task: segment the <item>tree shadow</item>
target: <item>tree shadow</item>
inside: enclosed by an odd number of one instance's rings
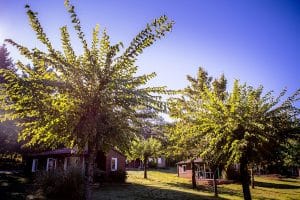
[[[156,169],[152,168],[147,171],[154,171],[166,173],[170,174],[177,175],[177,168],[176,168],[170,167],[172,168],[158,168]]]
[[[116,185],[106,185],[100,187],[94,191],[93,199],[98,200],[127,200],[151,200],[149,199],[171,200],[175,199],[180,200],[197,200],[201,199],[206,200],[224,200],[224,198],[218,197],[214,197],[213,194],[209,195],[200,194],[195,191],[191,190],[191,192],[186,192],[179,189],[174,188],[158,187],[151,185],[145,185],[133,183],[126,183],[128,184]],[[186,185],[182,184],[175,184],[177,188],[182,187],[186,187],[189,189],[191,188]],[[165,185],[171,185],[170,183]]]
[[[218,185],[218,193],[221,194],[225,194],[238,196],[243,197],[242,191],[241,190],[227,189],[229,188],[220,187],[220,185]],[[197,190],[205,192],[209,192],[212,193],[214,192],[213,187],[214,186],[208,185],[204,185],[198,184],[197,186]],[[165,183],[168,185],[175,187],[179,187],[187,189],[192,189],[192,185],[188,183],[179,183],[175,182],[177,183]]]
[[[284,179],[280,179],[280,181],[292,183],[299,182],[299,179],[297,178],[288,178],[291,180]]]
[[[1,171],[0,174],[0,196],[2,200],[16,200],[25,199],[29,188],[29,182],[27,178],[22,174],[21,173],[5,171]]]
[[[265,182],[261,182],[255,181],[255,185],[259,187],[271,188],[280,189],[300,189],[300,186],[293,185],[287,184],[270,183]]]

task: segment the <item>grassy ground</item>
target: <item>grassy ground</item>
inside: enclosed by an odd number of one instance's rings
[[[177,177],[176,174],[171,171],[164,170],[162,171],[149,171],[148,176],[148,180],[143,179],[143,171],[128,171],[128,179],[126,184],[118,185],[104,185],[94,191],[94,200],[116,200],[120,199],[129,200],[143,200],[162,199],[166,200],[170,199],[181,200],[189,200],[204,199],[209,200],[214,199],[211,187],[201,187],[197,190],[191,190],[191,182],[187,179]],[[256,183],[257,187],[251,191],[253,199],[281,200],[288,199],[300,200],[300,179],[278,179],[262,177],[256,177]],[[243,199],[242,187],[238,184],[219,185],[219,199]]]

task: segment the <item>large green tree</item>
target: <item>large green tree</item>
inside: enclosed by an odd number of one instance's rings
[[[198,117],[198,121],[196,122],[203,133],[204,147],[205,151],[200,155],[204,156],[209,155],[213,152],[216,156],[226,158],[226,164],[240,163],[240,171],[243,189],[244,199],[251,199],[249,187],[249,177],[248,168],[250,163],[256,162],[258,157],[264,157],[264,154],[271,153],[273,148],[285,142],[299,130],[299,109],[295,106],[295,102],[299,100],[299,91],[284,101],[280,100],[286,91],[284,91],[276,98],[273,97],[272,92],[263,93],[263,87],[254,88],[235,81],[233,90],[221,101],[216,94],[207,88],[204,91],[201,96],[203,101],[201,105],[201,112],[197,113]]]
[[[173,21],[169,21],[166,16],[162,16],[149,23],[131,42],[128,48],[121,51],[123,43],[111,44],[105,28],[99,38],[99,25],[93,29],[92,44],[88,45],[85,35],[82,31],[81,25],[73,6],[66,0],[65,5],[69,13],[79,40],[83,46],[82,55],[76,55],[72,47],[67,26],[60,27],[62,47],[62,52],[55,49],[41,26],[36,13],[32,11],[28,5],[26,7],[31,27],[35,32],[38,40],[45,45],[47,51],[43,51],[36,48],[30,49],[10,39],[5,41],[18,49],[21,55],[25,56],[32,64],[27,66],[18,60],[16,66],[22,75],[6,70],[0,70],[7,82],[1,89],[1,101],[8,113],[3,118],[18,119],[19,124],[22,128],[18,139],[25,141],[27,146],[42,146],[54,148],[59,145],[76,146],[82,150],[86,147],[88,151],[87,166],[87,188],[86,199],[91,199],[91,190],[89,186],[93,179],[93,172],[96,153],[98,149],[105,149],[115,146],[120,148],[127,145],[137,132],[134,127],[142,115],[138,111],[146,108],[158,111],[165,111],[165,105],[158,94],[166,93],[165,87],[148,87],[144,85],[157,74],[154,73],[136,76],[137,68],[135,64],[138,55],[142,53],[145,48],[150,46],[172,29]]]
[[[249,177],[248,170],[249,164],[256,163],[266,158],[266,155],[271,155],[279,146],[287,141],[287,138],[293,138],[297,132],[299,127],[299,109],[295,107],[294,103],[299,100],[299,91],[280,104],[281,98],[285,94],[284,90],[277,99],[272,96],[272,92],[263,93],[263,87],[255,88],[245,85],[240,85],[238,81],[235,81],[233,89],[230,93],[226,89],[226,80],[223,76],[214,80],[208,76],[204,69],[199,69],[198,74],[196,79],[188,77],[190,84],[183,92],[180,98],[174,98],[170,100],[170,113],[176,120],[172,133],[170,141],[174,141],[172,147],[182,152],[190,152],[190,156],[200,156],[206,160],[214,171],[218,166],[226,164],[228,166],[235,163],[239,163],[244,195],[245,199],[251,199],[249,187]],[[217,195],[216,190],[215,186],[215,195]]]
[[[195,78],[188,75],[187,78],[189,82],[188,86],[179,92],[179,97],[169,99],[169,104],[170,116],[175,119],[175,124],[169,130],[169,152],[176,155],[180,155],[185,158],[190,158],[192,167],[192,184],[193,188],[196,188],[195,172],[195,168],[194,159],[200,156],[201,152],[204,151],[203,146],[203,141],[202,139],[203,131],[199,129],[197,121],[198,119],[197,113],[201,111],[201,104],[203,103],[203,99],[201,98],[201,94],[208,88],[221,100],[225,99],[226,93],[226,84],[227,82],[223,74],[218,79],[214,79],[208,75],[208,74],[204,69],[200,67]],[[220,157],[214,157],[215,155],[212,151],[211,155],[207,154],[205,158],[207,162],[214,172],[217,172],[218,164],[220,161]],[[215,178],[214,184],[215,194],[217,197],[217,186]]]
[[[14,123],[14,121],[5,121],[7,122],[0,123],[0,158],[5,157],[9,155],[11,156],[20,151],[20,146],[17,141],[18,132],[17,128]],[[10,71],[14,72],[15,70],[12,59],[9,55],[9,51],[7,49],[5,44],[3,44],[0,48],[0,69],[10,70]],[[0,87],[2,87],[2,85],[5,81],[4,77],[0,75]],[[3,116],[5,114],[5,110],[0,110],[0,112]]]

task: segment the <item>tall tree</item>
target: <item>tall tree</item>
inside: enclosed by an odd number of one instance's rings
[[[181,154],[183,157],[191,159],[192,171],[192,187],[196,189],[195,170],[195,165],[193,161],[195,158],[199,157],[202,151],[203,141],[201,138],[202,134],[202,130],[198,129],[198,124],[196,123],[198,119],[197,113],[201,111],[201,104],[204,102],[201,96],[205,89],[206,88],[210,88],[219,99],[222,100],[226,97],[226,84],[227,82],[224,75],[221,75],[219,79],[214,79],[208,75],[208,74],[203,68],[199,68],[196,79],[188,75],[187,77],[189,84],[186,88],[179,92],[181,94],[179,98],[173,98],[169,100],[170,114],[176,121],[175,126],[170,129],[169,139],[171,144],[170,145],[170,151],[174,154]],[[218,163],[217,161],[221,158],[213,158],[214,154],[212,152],[211,156],[206,155],[206,160],[211,162],[208,163],[214,172],[217,172]],[[215,194],[217,197],[217,188],[216,181],[214,178],[214,184]]]
[[[294,106],[294,103],[299,100],[299,90],[280,105],[281,97],[285,94],[284,90],[278,98],[273,97],[271,91],[263,96],[263,86],[256,89],[244,85],[240,85],[237,80],[231,93],[226,91],[226,80],[223,75],[218,79],[212,80],[203,69],[199,69],[197,79],[189,78],[190,84],[184,91],[183,95],[179,98],[174,98],[170,100],[170,114],[177,120],[175,127],[172,132],[173,148],[191,152],[193,156],[200,156],[208,161],[213,171],[218,166],[225,163],[228,166],[234,163],[240,163],[240,170],[242,181],[244,196],[245,199],[251,199],[249,187],[249,183],[248,164],[256,162],[266,154],[271,152],[288,138],[297,133],[297,128],[299,128],[299,109]],[[215,195],[217,195],[217,189],[215,186]]]
[[[14,123],[14,121],[6,121],[8,122],[0,123],[0,153],[4,156],[8,155],[12,155],[18,152],[19,152],[20,146],[17,141],[18,131]],[[5,44],[3,44],[0,48],[0,69],[10,70],[10,71],[14,72],[15,70],[12,59],[9,55],[9,51],[7,49]],[[2,87],[1,84],[3,84],[5,81],[4,77],[0,75],[0,87]],[[0,109],[0,113],[4,115],[5,111]]]
[[[201,105],[201,112],[198,112],[199,119],[198,124],[198,128],[202,130],[203,134],[204,146],[205,151],[201,154],[202,156],[211,155],[211,152],[220,157],[226,158],[227,165],[234,163],[239,163],[244,196],[244,199],[251,199],[249,187],[249,180],[248,165],[256,161],[257,157],[260,157],[268,151],[270,146],[278,146],[288,138],[297,133],[299,126],[299,108],[295,107],[295,102],[299,100],[299,89],[295,94],[288,98],[280,104],[281,98],[287,91],[283,91],[277,98],[272,97],[272,92],[269,92],[264,95],[262,86],[256,89],[245,84],[241,86],[238,81],[235,81],[233,89],[222,102],[215,93],[206,88],[202,95],[203,102]]]
[[[9,55],[9,53],[4,43],[1,47],[0,45],[0,69],[5,69],[14,71],[15,70],[12,59]],[[3,83],[4,81],[4,77],[0,76],[0,83]]]
[[[142,53],[145,48],[150,46],[172,29],[173,21],[169,21],[166,16],[161,16],[150,23],[133,39],[128,48],[121,52],[123,47],[122,43],[112,45],[105,29],[99,39],[99,26],[97,25],[93,30],[91,47],[89,46],[82,31],[81,25],[73,6],[66,0],[65,5],[71,17],[74,28],[83,47],[82,55],[76,55],[71,45],[69,32],[67,26],[60,27],[63,52],[55,50],[38,20],[37,13],[33,12],[27,4],[26,8],[31,27],[35,32],[37,37],[46,47],[48,51],[44,52],[36,48],[30,49],[17,43],[10,39],[5,41],[17,48],[21,54],[31,61],[32,66],[26,65],[19,61],[15,65],[23,73],[22,77],[8,70],[0,70],[7,82],[1,91],[1,100],[9,114],[6,117],[19,119],[19,124],[22,128],[18,139],[26,141],[27,146],[40,145],[54,148],[59,145],[76,146],[82,150],[86,147],[88,148],[87,169],[86,199],[91,199],[91,190],[90,185],[93,180],[95,156],[98,149],[104,150],[114,146],[126,146],[136,133],[135,124],[141,116],[138,110],[145,108],[161,111],[165,111],[165,105],[158,94],[167,93],[164,87],[146,87],[145,84],[157,74],[153,73],[139,76],[135,75],[138,69],[135,63],[138,55]]]

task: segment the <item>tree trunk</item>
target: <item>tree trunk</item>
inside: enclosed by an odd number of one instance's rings
[[[250,170],[251,174],[251,186],[253,190],[255,188],[254,179],[253,167],[251,167],[251,172]]]
[[[87,165],[87,171],[85,181],[85,190],[86,188],[85,195],[85,199],[87,200],[91,200],[92,198],[92,187],[94,175],[94,168],[96,153],[96,146],[94,145],[89,144],[88,154],[88,158],[86,159]]]
[[[144,159],[144,179],[147,179],[147,162],[148,158],[146,156]]]
[[[248,162],[246,158],[242,158],[240,164],[240,172],[242,184],[244,199],[245,200],[251,200],[251,197],[249,185],[249,180],[248,165],[247,167]]]
[[[216,177],[217,169],[215,169],[213,175],[213,180],[214,194],[215,197],[218,197],[218,190],[217,185],[217,181]]]
[[[192,188],[195,189],[196,189],[196,183],[195,170],[195,166],[194,159],[191,159],[191,163],[192,175]]]

